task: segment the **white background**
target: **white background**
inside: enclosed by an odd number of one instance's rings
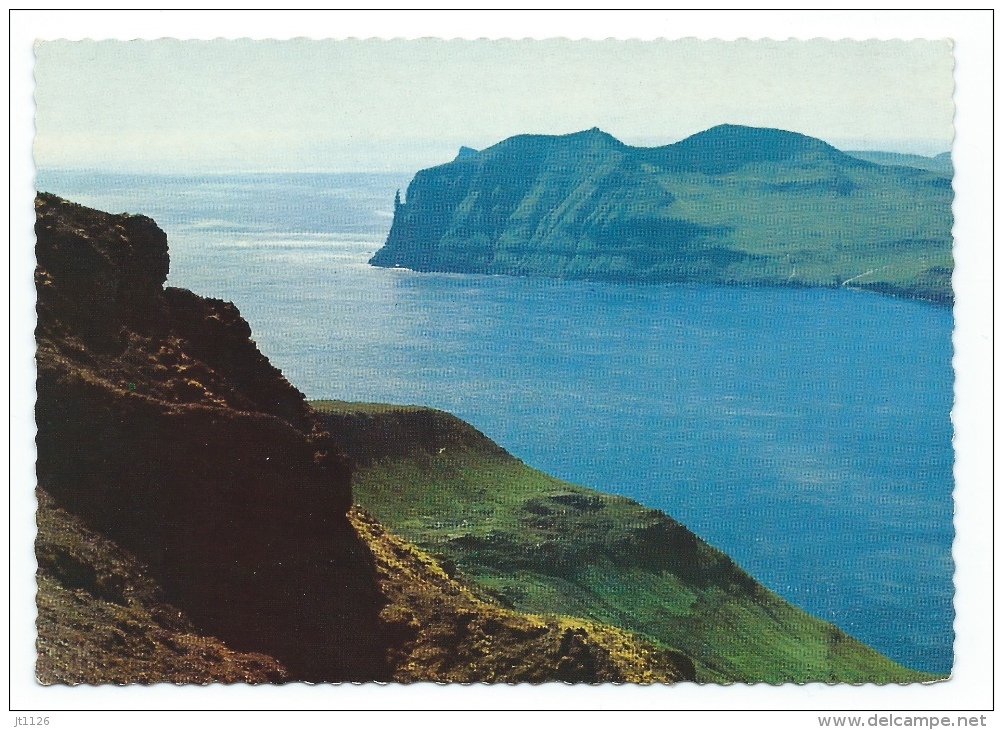
[[[818,715],[929,715],[987,714],[986,726],[992,726],[993,597],[992,404],[992,14],[986,11],[900,11],[413,11],[281,11],[11,11],[10,340],[11,389],[10,620],[10,728],[16,716],[49,716],[49,728],[166,726],[309,726],[374,722],[375,717],[332,717],[303,712],[245,712],[251,710],[416,709],[439,710],[526,709],[693,710],[682,715],[630,715],[618,720],[690,727],[819,727]],[[953,679],[936,685],[899,687],[805,686],[543,687],[366,686],[204,687],[41,687],[34,682],[34,539],[33,291],[32,45],[33,38],[288,38],[314,37],[667,38],[953,38],[956,56],[956,273],[956,502],[956,663]],[[427,713],[379,719],[421,727],[472,722],[493,726],[515,722],[610,722],[612,717],[497,716]]]

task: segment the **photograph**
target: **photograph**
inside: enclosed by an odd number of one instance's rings
[[[650,688],[668,709],[675,694],[712,686],[717,707],[774,688],[860,688],[914,699],[958,680],[955,540],[959,462],[958,322],[966,295],[955,272],[959,188],[955,181],[956,49],[951,37],[665,39],[444,37],[37,38],[33,43],[33,273],[34,368],[30,398],[34,533],[34,692],[79,693],[158,685],[292,689],[295,685],[489,687]]]

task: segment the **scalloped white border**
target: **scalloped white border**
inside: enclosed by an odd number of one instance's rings
[[[304,714],[256,714],[239,718],[200,714],[65,713],[58,710],[279,709],[299,710],[360,709],[599,709],[702,710],[687,717],[653,718],[686,726],[818,727],[817,715],[839,713],[958,714],[989,709],[992,702],[992,445],[991,440],[992,222],[992,16],[968,11],[308,11],[243,12],[227,11],[33,11],[12,11],[10,19],[11,97],[11,175],[10,344],[11,382],[11,595],[10,700],[14,715],[51,715],[55,727],[127,727],[184,723],[203,728],[236,721],[252,727],[306,724]],[[956,57],[956,273],[956,363],[957,539],[955,547],[958,620],[955,675],[950,681],[930,686],[854,687],[850,686],[612,687],[359,686],[211,687],[40,687],[33,682],[33,498],[24,498],[33,482],[33,287],[31,279],[33,169],[30,155],[32,136],[32,43],[35,38],[159,38],[198,38],[421,38],[594,38],[642,39],[695,37],[704,39],[953,38]],[[444,721],[494,723],[495,719],[393,715],[388,721],[430,727]],[[310,725],[334,720],[313,717]],[[352,721],[368,723],[376,718],[362,717]],[[597,715],[585,721],[608,722]]]

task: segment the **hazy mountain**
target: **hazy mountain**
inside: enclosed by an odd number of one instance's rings
[[[953,163],[950,152],[945,152],[932,157],[922,155],[864,150],[860,151],[847,151],[846,154],[863,160],[882,165],[897,165],[931,171],[949,177],[954,177]]]

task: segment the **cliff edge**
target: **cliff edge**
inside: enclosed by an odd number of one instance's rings
[[[294,386],[256,349],[249,326],[233,305],[164,286],[169,264],[167,236],[146,216],[106,214],[41,193],[36,200],[38,532],[37,677],[44,683],[363,681],[673,681],[693,678],[692,664],[683,656],[611,627],[564,618],[519,614],[474,593],[422,551],[390,533],[352,503],[351,469],[336,442]]]

